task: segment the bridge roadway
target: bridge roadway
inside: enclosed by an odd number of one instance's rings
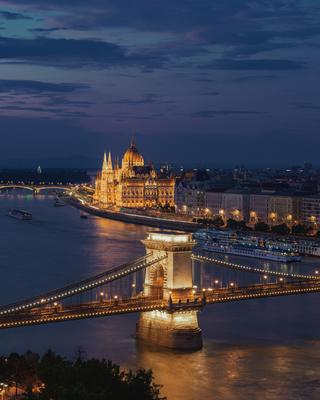
[[[150,254],[139,258],[131,262],[115,267],[104,272],[89,278],[43,294],[31,298],[6,305],[0,307],[0,317],[8,314],[27,310],[34,307],[62,300],[62,299],[77,295],[126,276],[130,274],[151,266],[160,261],[164,260],[168,256],[156,257]]]
[[[47,304],[61,300],[68,297],[74,296],[121,278],[132,273],[151,266],[160,261],[164,260],[166,256],[156,258],[151,255],[138,258],[132,262],[121,265],[89,278],[43,294],[10,304],[6,305],[0,307],[0,316],[29,309],[38,306]],[[275,276],[282,278],[287,278],[307,281],[320,282],[320,276],[300,274],[270,270],[262,268],[252,267],[210,257],[198,253],[191,256],[194,260],[216,264],[232,269],[246,272],[263,274]]]
[[[183,312],[193,310],[200,310],[206,305],[220,303],[253,299],[320,292],[320,282],[308,280],[309,281],[296,281],[284,283],[260,284],[242,287],[214,289],[210,291],[195,293],[194,298],[189,301],[174,303],[150,297],[138,297],[122,300],[114,300],[98,301],[76,305],[64,305],[60,304],[56,306],[48,305],[35,307],[31,309],[0,317],[0,329],[4,329],[34,325],[67,321],[74,320],[141,312],[154,311]]]
[[[255,273],[278,277],[282,278],[286,278],[304,280],[320,281],[320,276],[313,275],[307,274],[301,274],[288,272],[276,271],[263,268],[248,266],[219,259],[205,255],[201,253],[195,253],[191,256],[193,260],[214,264],[220,265],[227,268],[244,272]]]
[[[0,191],[3,189],[23,189],[28,190],[34,192],[39,192],[42,190],[47,190],[51,189],[58,190],[65,190],[70,188],[70,186],[68,185],[53,185],[45,184],[41,185],[23,184],[1,184],[0,187]]]

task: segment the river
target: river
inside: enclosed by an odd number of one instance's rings
[[[73,357],[80,345],[88,357],[108,358],[128,368],[153,368],[156,382],[163,385],[162,392],[169,400],[298,399],[320,399],[320,342],[319,293],[297,296],[255,300],[215,305],[206,308],[200,316],[200,325],[203,330],[204,346],[202,350],[188,353],[166,350],[136,342],[133,336],[137,315],[125,315],[0,331],[0,354],[6,354],[12,351],[22,352],[28,349],[38,352],[43,352],[50,348],[68,357]],[[33,196],[28,194],[12,195],[0,195],[0,273],[1,279],[0,304],[6,303],[64,285],[98,273],[108,268],[131,260],[143,254],[144,250],[141,242],[150,228],[93,217],[86,219],[79,219],[79,211],[68,206],[57,208],[53,207],[53,198],[48,196]],[[31,211],[34,217],[32,221],[22,221],[11,218],[5,215],[10,208],[19,208]],[[214,266],[198,265],[202,272],[202,279],[209,281],[221,274]],[[292,270],[314,271],[320,260],[308,259],[300,265],[291,265]],[[252,265],[263,265],[261,260],[234,257],[229,259]],[[241,280],[239,273],[228,272],[223,279]],[[283,269],[283,265],[273,265],[272,267]]]

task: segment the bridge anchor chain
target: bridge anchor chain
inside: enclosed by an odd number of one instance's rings
[[[156,310],[149,312],[145,312],[140,315],[136,328],[136,337],[141,340],[165,347],[176,349],[189,350],[199,350],[202,346],[202,333],[198,321],[198,314],[201,308],[197,302],[192,284],[192,266],[191,255],[194,242],[190,234],[166,233],[157,233],[150,233],[147,239],[143,241],[147,254],[151,253],[155,256],[162,257],[166,255],[167,257],[152,266],[147,268],[145,277],[144,294],[151,297],[156,297],[163,300],[166,305],[166,309]]]

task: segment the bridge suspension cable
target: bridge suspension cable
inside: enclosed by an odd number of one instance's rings
[[[307,280],[309,281],[295,281],[284,283],[258,284],[234,288],[219,289],[208,294],[206,292],[206,304],[212,304],[224,302],[228,302],[261,298],[270,297],[274,297],[290,295],[311,293],[320,292],[320,281],[314,282],[316,281]]]
[[[196,253],[192,255],[192,259],[198,261],[206,262],[212,264],[216,264],[220,265],[229,269],[237,270],[245,272],[262,274],[275,276],[283,278],[289,278],[296,279],[309,280],[320,281],[320,277],[308,274],[309,275],[288,272],[276,271],[263,268],[248,266],[219,259],[203,255],[200,253]]]
[[[163,260],[167,257],[166,255],[159,257],[150,254],[139,258],[129,263],[118,266],[99,274],[81,281],[73,283],[61,288],[27,299],[14,303],[6,305],[0,307],[0,316],[6,315],[10,313],[20,312],[31,308],[43,305],[76,295],[82,293],[124,277],[130,274],[151,266],[156,263]]]

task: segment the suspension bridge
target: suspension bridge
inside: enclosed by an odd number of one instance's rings
[[[97,275],[36,296],[0,307],[0,329],[4,329],[51,323],[132,313],[141,313],[136,328],[136,336],[141,339],[167,347],[183,349],[196,349],[202,347],[202,336],[198,321],[198,313],[208,306],[220,303],[271,297],[306,294],[320,291],[320,277],[316,275],[277,271],[238,264],[197,253],[191,254],[195,243],[190,234],[176,233],[158,233],[150,233],[143,243],[146,249],[145,255],[131,262],[115,267]],[[224,287],[204,288],[195,286],[192,277],[192,261],[198,261],[229,269],[274,277],[275,281],[241,286],[231,283]],[[112,293],[112,285],[126,279],[135,292],[123,296]],[[136,292],[136,284],[132,284],[130,279],[141,271],[143,272],[141,291]]]

